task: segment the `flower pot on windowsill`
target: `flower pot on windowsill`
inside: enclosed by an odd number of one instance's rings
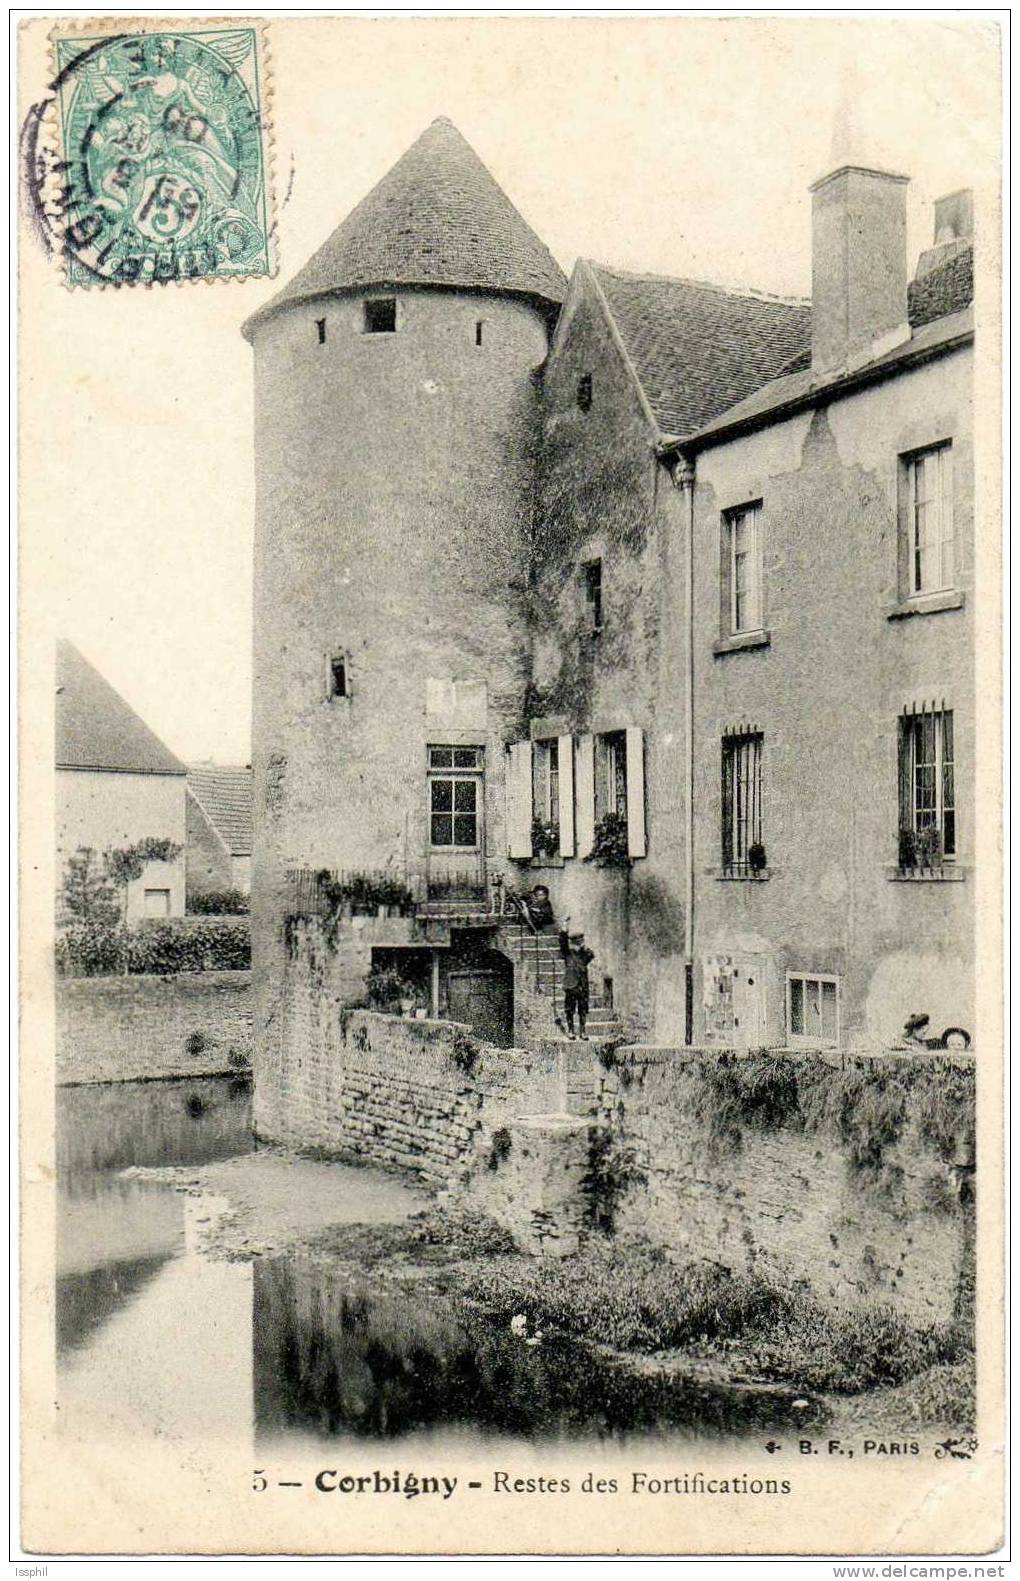
[[[607,813],[598,820],[595,826],[592,849],[583,860],[601,868],[629,869],[632,864],[629,848],[627,817],[619,813]]]

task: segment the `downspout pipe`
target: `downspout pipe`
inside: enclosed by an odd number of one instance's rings
[[[684,702],[685,738],[684,770],[685,878],[685,964],[693,997],[695,909],[694,792],[694,546],[696,469],[694,459],[676,453],[671,472],[673,483],[682,496],[685,534],[684,559]]]

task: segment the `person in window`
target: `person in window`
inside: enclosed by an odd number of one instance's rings
[[[564,961],[564,1007],[568,1037],[574,1038],[575,1015],[577,1020],[579,1040],[587,1041],[586,1024],[589,1005],[589,990],[588,967],[595,953],[586,946],[583,932],[568,933],[566,926],[570,919],[568,915],[559,934],[560,952]]]

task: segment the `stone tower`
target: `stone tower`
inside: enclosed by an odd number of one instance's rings
[[[255,784],[253,916],[257,1043],[272,1020],[282,969],[287,869],[385,870],[418,886],[486,876],[486,858],[504,854],[503,743],[522,710],[528,656],[523,599],[528,570],[539,397],[535,379],[566,284],[556,263],[451,123],[436,120],[278,296],[244,325],[255,354],[256,481],[253,765]],[[461,748],[446,790],[432,785],[452,748]]]

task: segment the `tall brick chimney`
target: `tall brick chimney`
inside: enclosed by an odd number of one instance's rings
[[[907,338],[906,177],[848,164],[813,184],[812,329],[812,369],[821,374],[854,365]]]

